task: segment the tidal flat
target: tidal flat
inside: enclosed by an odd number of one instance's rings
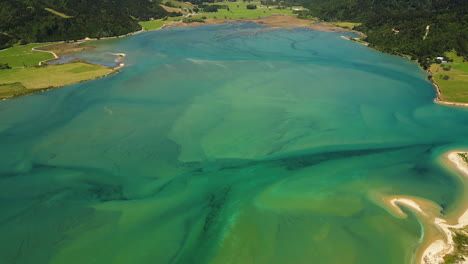
[[[0,229],[0,263],[256,263],[391,264],[414,263],[428,242],[424,219],[406,207],[400,207],[406,218],[393,213],[378,197],[412,197],[433,203],[431,214],[442,219],[456,219],[466,208],[466,185],[458,171],[447,168],[440,159],[447,151],[468,149],[468,109],[434,104],[435,92],[425,73],[412,61],[381,53],[340,37],[353,33],[315,31],[308,29],[271,30],[253,23],[242,22],[186,28],[169,28],[118,39],[100,41],[95,49],[76,54],[77,58],[100,64],[112,63],[116,56],[102,54],[117,53],[128,54],[122,60],[126,65],[119,74],[34,95],[0,102]]]

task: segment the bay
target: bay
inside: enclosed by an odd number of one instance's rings
[[[424,72],[414,62],[378,52],[342,38],[343,32],[323,32],[304,29],[270,29],[251,23],[230,23],[189,28],[172,28],[140,34],[131,37],[97,42],[98,49],[76,55],[92,62],[110,65],[115,57],[108,53],[126,53],[122,72],[105,78],[0,103],[0,246],[0,263],[383,263],[411,263],[424,237],[420,221],[410,211],[407,218],[397,218],[376,201],[376,197],[394,195],[421,197],[440,205],[442,215],[449,215],[459,211],[464,188],[460,178],[441,164],[439,157],[448,150],[468,147],[468,109],[436,105],[433,101],[435,93]]]

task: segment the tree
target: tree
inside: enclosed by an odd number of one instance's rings
[[[7,64],[1,63],[0,64],[0,70],[5,69],[11,69],[11,65],[10,67],[9,64],[5,63]]]

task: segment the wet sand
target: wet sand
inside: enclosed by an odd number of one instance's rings
[[[372,199],[382,206],[393,215],[400,218],[406,218],[407,214],[402,211],[402,207],[407,208],[418,217],[423,227],[423,237],[421,237],[422,244],[419,251],[414,255],[414,262],[421,264],[439,264],[444,263],[445,256],[454,252],[456,246],[453,239],[455,235],[453,229],[461,229],[468,225],[468,207],[462,210],[463,214],[450,217],[441,215],[442,208],[431,201],[417,197],[405,196],[378,196]],[[453,166],[460,173],[464,175],[463,182],[466,184],[468,180],[468,165],[459,154],[468,152],[456,151],[452,151],[444,155],[444,159],[450,162],[449,166]],[[465,259],[464,263],[468,263]]]

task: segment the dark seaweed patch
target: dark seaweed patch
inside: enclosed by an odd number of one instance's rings
[[[114,185],[98,183],[89,183],[88,182],[89,186],[86,191],[86,197],[91,200],[97,200],[103,202],[107,201],[122,200],[127,200],[127,199],[124,194],[122,186],[118,185]]]
[[[208,212],[206,216],[205,221],[203,228],[203,232],[206,233],[215,225],[216,220],[219,216],[220,212],[225,204],[229,193],[231,190],[231,186],[227,186],[222,188],[219,192],[215,193],[211,193],[208,197],[208,205],[207,203]]]
[[[318,164],[327,161],[337,159],[368,155],[373,154],[394,151],[411,147],[415,147],[415,145],[410,146],[396,147],[387,148],[371,149],[362,149],[342,151],[327,152],[307,154],[303,155],[293,156],[279,159],[275,160],[283,165],[289,170],[295,170]],[[428,144],[428,148],[432,147]]]

